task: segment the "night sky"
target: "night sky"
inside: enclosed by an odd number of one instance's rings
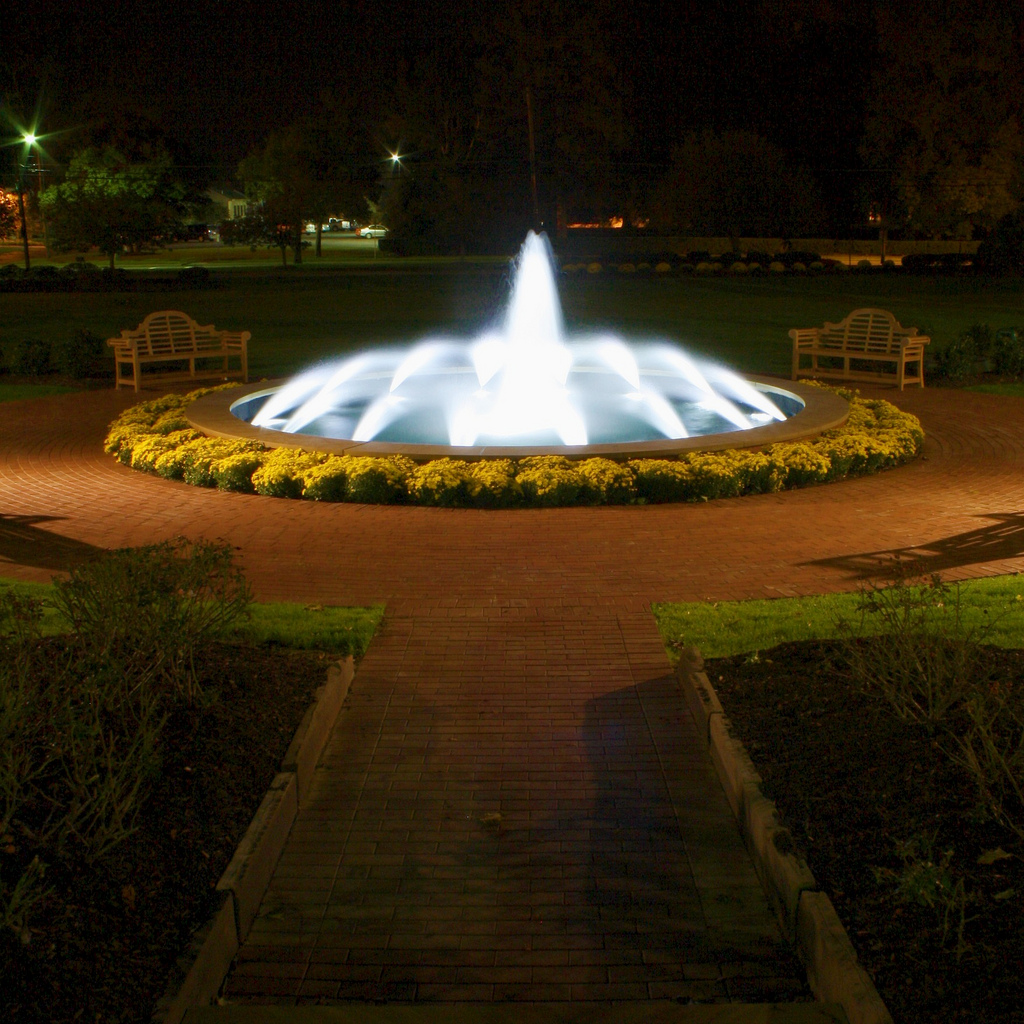
[[[397,68],[434,49],[454,66],[471,55],[474,35],[490,18],[501,17],[502,3],[475,4],[448,0],[350,0],[338,3],[254,2],[110,3],[30,1],[5,5],[3,50],[0,59],[4,91],[31,105],[41,91],[47,128],[87,127],[113,105],[135,106],[161,125],[179,151],[218,170],[229,169],[270,131],[307,112],[323,89],[358,97],[367,118],[381,117],[389,102]],[[639,163],[664,161],[678,137],[689,128],[743,128],[757,131],[811,164],[844,168],[854,164],[874,41],[873,4],[868,0],[633,0],[559,4],[570,26],[583,12],[598,19],[600,42],[615,63],[633,134],[624,159]]]

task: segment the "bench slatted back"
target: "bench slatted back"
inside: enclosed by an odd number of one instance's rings
[[[859,352],[881,354],[891,353],[900,349],[900,339],[909,333],[899,325],[892,313],[884,310],[867,308],[855,311],[838,324],[826,323],[821,333],[821,346],[832,347],[849,352]]]
[[[219,350],[221,346],[220,340],[213,328],[200,326],[183,312],[167,310],[150,314],[132,334],[141,356],[169,356],[180,354],[184,357],[206,350]]]

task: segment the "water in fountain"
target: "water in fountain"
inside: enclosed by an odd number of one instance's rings
[[[379,349],[315,367],[286,383],[260,403],[251,417],[253,426],[359,441],[391,441],[459,447],[564,445],[569,446],[671,439],[755,427],[787,416],[767,394],[725,368],[699,363],[670,344],[629,345],[613,334],[566,336],[547,238],[530,232],[520,253],[505,318],[501,326],[468,342],[444,337],[426,339],[408,350]],[[246,419],[254,408],[245,402]]]

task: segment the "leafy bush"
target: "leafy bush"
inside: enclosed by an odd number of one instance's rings
[[[962,618],[959,588],[945,583],[937,574],[924,581],[907,580],[898,571],[893,583],[865,590],[861,598],[859,632],[877,632],[880,639],[847,641],[847,662],[852,677],[862,690],[883,700],[898,719],[920,726],[936,737],[937,746],[973,778],[983,802],[992,816],[1024,840],[1024,693],[1016,679],[999,676],[984,644],[985,631],[967,629]]]
[[[474,505],[484,508],[499,508],[510,507],[520,503],[522,499],[522,489],[516,477],[516,464],[511,460],[507,459],[480,460],[470,464],[470,482],[471,498]]]
[[[630,461],[629,466],[635,475],[637,496],[642,500],[657,503],[689,500],[693,493],[691,468],[687,463],[669,459],[644,459]]]
[[[517,480],[527,503],[548,507],[574,504],[582,489],[583,481],[574,462],[562,456],[537,456],[520,460]]]
[[[524,504],[544,505],[688,501],[776,491],[897,465],[919,454],[924,438],[918,419],[883,400],[864,400],[848,389],[835,390],[851,403],[847,423],[808,442],[773,445],[763,451],[740,449],[714,453],[694,452],[667,459],[638,459],[623,463],[601,458],[573,461],[561,456],[467,462],[449,457],[418,466],[403,456],[383,458],[324,455],[283,448],[271,453],[258,443],[205,437],[185,425],[184,405],[213,388],[186,395],[170,395],[127,409],[110,427],[104,449],[127,465],[199,485],[314,500],[389,503],[411,500],[424,504],[501,508]]]
[[[578,463],[577,471],[580,481],[580,500],[595,504],[622,504],[631,502],[635,498],[636,490],[633,474],[629,467],[605,458],[591,458]]]
[[[829,478],[831,463],[827,456],[810,444],[798,442],[772,445],[767,450],[767,454],[784,468],[786,486],[793,487],[823,482]]]
[[[49,343],[38,339],[21,339],[11,343],[6,347],[5,356],[8,369],[15,374],[26,376],[40,376],[50,373],[50,363],[51,349]]]
[[[252,485],[257,493],[271,497],[301,498],[303,493],[303,474],[326,460],[326,455],[308,452],[301,449],[278,448],[263,456],[259,468],[252,474]]]
[[[241,571],[234,566],[232,549],[224,543],[182,540],[113,552],[73,570],[66,579],[55,581],[53,603],[68,625],[84,659],[97,664],[114,665],[129,676],[136,670],[147,665],[167,694],[193,703],[198,695],[192,659],[198,646],[244,615],[252,597]]]
[[[996,332],[993,340],[992,351],[993,366],[996,372],[1002,375],[1018,378],[1024,375],[1024,341],[1016,330],[1004,329]]]
[[[96,373],[104,353],[104,340],[87,329],[81,328],[69,338],[59,338],[51,344],[51,360],[58,372],[74,379],[81,379]]]
[[[182,446],[173,451],[165,453],[156,460],[155,467],[159,474],[176,478],[176,474],[180,470],[180,478],[194,486],[213,487],[217,485],[215,466],[223,460],[235,455],[251,452],[255,447],[254,443],[227,439],[202,436],[188,441]],[[172,455],[183,455],[180,461],[172,461]]]
[[[262,452],[253,450],[240,452],[215,461],[211,464],[210,471],[216,486],[222,490],[250,493],[255,493],[253,477],[263,464],[264,456]]]
[[[449,458],[442,458],[417,466],[409,478],[408,493],[416,504],[454,507],[468,504],[472,491],[473,479],[471,469],[466,462]]]
[[[992,344],[992,333],[988,324],[973,324],[956,339],[937,351],[937,368],[939,375],[955,383],[961,382],[978,372],[987,356]]]
[[[348,460],[342,457],[332,455],[323,462],[306,470],[302,477],[303,486],[302,497],[311,500],[335,502],[346,500],[348,483],[347,466]]]
[[[12,927],[27,941],[29,915],[46,895],[45,877],[47,862],[96,864],[132,833],[161,760],[160,740],[169,712],[200,699],[192,662],[198,646],[234,622],[246,609],[250,595],[226,545],[180,542],[112,552],[72,572],[68,579],[56,583],[53,602],[70,629],[61,641],[40,639],[41,604],[8,593],[0,595],[0,834],[7,844],[0,881],[0,928]]]
[[[348,488],[347,500],[351,502],[375,504],[385,504],[401,501],[407,494],[407,481],[414,469],[414,463],[403,457],[398,456],[388,458],[352,457],[347,460]]]

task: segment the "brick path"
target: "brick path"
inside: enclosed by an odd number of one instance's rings
[[[312,504],[200,490],[131,472],[101,454],[105,424],[135,396],[103,392],[0,405],[0,572],[23,579],[43,579],[94,549],[185,536],[223,537],[236,545],[258,598],[358,604],[387,601],[387,623],[360,668],[309,806],[297,824],[250,940],[241,952],[227,991],[235,999],[296,1001],[334,998],[596,1000],[670,997],[762,1000],[799,997],[799,972],[778,938],[719,790],[695,744],[649,612],[651,600],[726,599],[850,589],[896,554],[923,570],[965,577],[1024,568],[1023,402],[929,389],[883,395],[920,414],[928,432],[926,460],[881,476],[779,495],[679,506],[486,512]]]

